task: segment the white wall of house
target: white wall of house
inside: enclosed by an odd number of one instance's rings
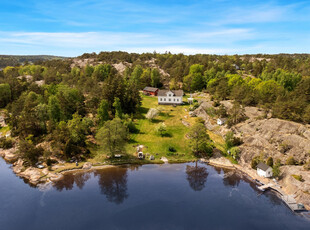
[[[272,168],[270,167],[265,171],[259,168],[257,168],[257,173],[259,176],[266,177],[272,177],[273,175]]]
[[[168,92],[166,96],[158,96],[158,103],[161,104],[182,104],[183,100],[183,96],[174,96],[172,92]]]

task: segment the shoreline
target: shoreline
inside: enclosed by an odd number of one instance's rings
[[[0,154],[0,156],[7,164],[11,164],[12,171],[16,174],[15,175],[29,182],[32,186],[43,187],[48,184],[56,182],[63,179],[64,175],[71,173],[82,173],[89,172],[102,169],[110,168],[119,166],[124,164],[117,165],[111,164],[104,164],[98,165],[98,163],[93,163],[87,162],[79,163],[82,165],[76,166],[73,163],[72,167],[67,168],[63,165],[63,170],[61,170],[62,165],[54,165],[55,169],[50,172],[47,168],[41,169],[30,167],[22,171],[18,165],[20,162],[18,160],[13,163],[5,158]],[[233,164],[226,158],[222,156],[222,157],[211,158],[209,159],[202,158],[198,160],[211,166],[220,168],[225,169],[234,170],[239,172],[252,182],[258,185],[257,181],[258,182],[265,184],[271,183],[272,179],[264,178],[257,175],[255,170],[246,168],[239,165]],[[282,200],[277,191],[269,189],[274,193]],[[308,212],[310,209],[306,204],[305,207]],[[286,193],[286,192],[282,190],[285,195],[291,195]],[[152,164],[163,164],[155,162]],[[184,163],[188,163],[193,161],[189,161],[187,162],[181,162]],[[176,164],[176,162],[172,162],[171,164]],[[127,163],[129,164],[124,165],[131,165],[131,163]],[[60,169],[59,171],[55,172],[54,171]]]

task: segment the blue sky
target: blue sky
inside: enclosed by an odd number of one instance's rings
[[[0,54],[45,54],[69,56],[76,56],[88,52],[112,51],[145,52],[166,52],[192,54],[198,53],[221,54],[270,53],[310,53],[310,1],[288,0],[259,1],[255,0],[216,0],[198,1],[156,0],[150,1],[98,0],[0,0]]]

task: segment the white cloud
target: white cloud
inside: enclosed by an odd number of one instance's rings
[[[296,16],[294,12],[297,5],[277,5],[269,3],[268,4],[252,5],[249,7],[244,6],[242,7],[232,7],[219,14],[221,19],[206,23],[207,24],[217,26],[222,25],[235,24],[258,23],[276,22],[285,21],[290,21],[295,20]]]
[[[25,45],[45,48],[43,47],[68,48],[84,48],[93,49],[97,48],[106,49],[134,49],[137,47],[156,47],[154,48],[163,47],[176,47],[176,43],[182,47],[187,47],[191,48],[195,44],[206,44],[217,43],[221,42],[225,44],[218,44],[219,45],[225,45],[228,41],[229,43],[244,39],[249,39],[251,36],[251,30],[245,29],[229,29],[224,30],[205,32],[197,32],[193,31],[183,32],[172,32],[164,34],[142,33],[112,32],[84,32],[76,33],[72,32],[68,33],[56,32],[55,33],[49,32],[0,32],[0,47],[10,43],[11,46],[18,45]]]
[[[172,53],[197,54],[195,53],[223,54],[273,52],[294,52],[296,45],[289,48],[289,44],[295,39],[289,37],[284,41],[274,40],[270,39],[271,34],[260,34],[253,29],[241,28],[232,28],[228,29],[197,31],[170,31],[162,34],[148,33],[108,32],[32,32],[16,32],[0,31],[0,49],[3,54],[48,54],[68,56],[76,56],[88,52],[113,51],[123,50],[123,51],[143,53],[156,51],[162,53],[169,51]],[[302,36],[304,40],[300,40],[298,44],[305,44],[309,40],[307,36]],[[281,44],[288,44],[282,48]],[[272,37],[278,36],[275,33]],[[280,36],[284,38],[285,34]]]

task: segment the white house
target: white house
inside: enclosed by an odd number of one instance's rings
[[[227,119],[225,118],[218,118],[217,120],[217,124],[220,125],[224,125]]]
[[[261,162],[257,165],[257,174],[260,176],[265,177],[269,178],[267,177],[271,177],[273,176],[273,172],[271,167]]]
[[[183,103],[183,90],[159,90],[158,93],[158,104],[169,105],[179,105]]]

